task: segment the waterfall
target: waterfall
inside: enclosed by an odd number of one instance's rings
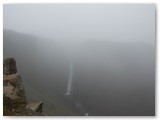
[[[70,95],[71,94],[71,90],[73,78],[73,67],[71,62],[69,70],[69,78],[67,87],[67,91],[66,91],[65,95]]]

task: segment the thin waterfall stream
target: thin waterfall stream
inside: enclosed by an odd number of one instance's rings
[[[67,91],[66,91],[65,95],[70,95],[71,93],[72,84],[73,80],[73,66],[71,62],[69,70],[69,78],[67,87]]]
[[[72,91],[70,90],[72,90],[73,78],[73,64],[71,61],[69,69],[69,77],[67,86],[67,90],[65,94],[66,96],[70,96]],[[75,104],[76,107],[82,111],[83,111],[84,115],[87,116],[88,116],[88,112],[87,114],[86,109],[85,111],[83,105],[79,102],[77,101]]]

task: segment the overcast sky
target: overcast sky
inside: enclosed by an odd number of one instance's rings
[[[149,43],[155,40],[155,4],[140,4],[142,5],[132,4],[101,4],[13,4],[5,4],[4,7],[4,29],[8,29],[40,36],[60,41],[72,40],[77,41],[90,40],[94,39],[99,40],[119,41],[126,42],[141,41]]]

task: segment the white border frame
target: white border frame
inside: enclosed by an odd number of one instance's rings
[[[160,44],[158,36],[160,33],[158,30],[160,26],[158,23],[159,18],[160,14],[159,8],[160,2],[160,0],[0,0],[0,28],[1,26],[0,33],[0,55],[1,59],[0,64],[0,74],[1,72],[0,81],[1,79],[0,88],[0,120],[7,119],[13,119],[17,120],[17,119],[21,120],[32,119],[36,120],[43,119],[56,119],[54,120],[61,119],[101,119],[109,119],[107,120],[117,119],[121,120],[130,119],[142,120],[147,119],[155,119],[159,120],[160,118],[160,114],[159,110],[160,108],[160,104],[157,102],[160,101],[160,94],[159,96],[160,89],[160,85],[159,78],[160,72],[159,70],[160,66],[159,62],[160,56],[160,50],[158,47]],[[118,3],[139,4],[156,4],[156,47],[156,78],[156,83],[155,87],[156,91],[156,105],[155,103],[156,111],[156,115],[155,117],[149,116],[147,117],[146,115],[145,117],[141,116],[121,116],[123,117],[115,116],[96,117],[60,117],[53,117],[55,116],[49,117],[27,117],[4,117],[3,114],[3,75],[2,77],[3,71],[3,31],[3,4],[16,4],[18,3],[112,3],[116,4]]]

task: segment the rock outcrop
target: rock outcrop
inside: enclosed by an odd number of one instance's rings
[[[22,82],[21,76],[18,74],[17,73],[16,60],[15,62],[14,58],[6,58],[8,59],[4,60],[3,67],[3,112],[4,116],[39,116],[44,115],[42,112],[43,103],[41,102],[28,102],[25,96],[25,93],[24,88]]]
[[[8,58],[4,61],[3,66],[3,74],[5,75],[9,75],[17,73],[16,60],[15,62],[14,58]]]
[[[24,90],[22,83],[22,80],[20,75],[18,74],[12,74],[8,75],[3,75],[3,93],[7,98],[8,96],[11,100],[22,99],[24,101],[26,101]]]

